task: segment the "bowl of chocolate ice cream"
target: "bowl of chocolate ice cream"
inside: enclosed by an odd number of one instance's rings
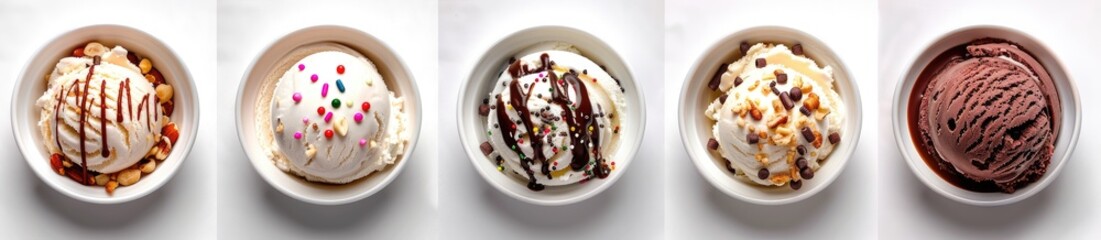
[[[893,120],[896,138],[901,152],[918,178],[931,189],[951,199],[972,205],[991,206],[1010,204],[1030,197],[1046,187],[1066,164],[1078,138],[1081,119],[1078,94],[1073,83],[1054,54],[1036,39],[1020,31],[996,26],[973,26],[950,32],[937,39],[916,56],[910,69],[903,75],[895,96]]]

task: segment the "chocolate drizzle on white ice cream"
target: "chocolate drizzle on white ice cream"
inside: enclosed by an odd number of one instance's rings
[[[606,159],[605,153],[612,149],[617,138],[619,120],[614,118],[615,113],[625,110],[621,85],[588,59],[571,52],[554,50],[533,52],[520,59],[511,60],[499,79],[500,83],[490,96],[494,101],[483,100],[483,105],[478,107],[480,115],[487,116],[488,141],[482,144],[482,151],[491,159],[498,159],[498,170],[518,173],[527,178],[528,188],[534,191],[544,190],[548,186],[560,186],[585,182],[593,178],[607,178],[614,167],[614,163]],[[596,69],[581,68],[581,74],[576,68],[588,66]],[[560,66],[556,61],[566,63]]]

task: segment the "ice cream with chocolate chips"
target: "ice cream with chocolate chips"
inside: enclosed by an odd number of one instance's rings
[[[265,130],[273,133],[272,160],[279,169],[301,176],[310,181],[340,184],[351,182],[383,169],[399,160],[403,155],[409,136],[403,98],[390,91],[375,65],[363,56],[353,52],[327,50],[312,53],[291,65],[277,82],[271,96],[270,107],[270,129]]]
[[[565,186],[608,177],[615,168],[615,160],[609,156],[618,147],[620,123],[619,115],[628,110],[622,85],[599,65],[584,56],[576,49],[565,43],[545,43],[521,52],[520,58],[509,61],[496,81],[493,89],[478,108],[486,123],[486,141],[481,144],[481,149],[488,159],[495,162],[499,171],[523,179],[530,190],[539,191],[548,187]]]
[[[920,74],[910,98],[910,129],[924,159],[939,175],[955,185],[971,191],[1011,193],[1037,180],[1044,175],[1051,160],[1060,128],[1061,106],[1052,78],[1037,60],[1017,44],[1000,39],[979,39],[947,50],[935,58]]]
[[[781,186],[787,184],[794,189],[800,189],[803,180],[812,179],[815,172],[840,142],[841,130],[845,115],[842,100],[834,88],[833,69],[829,66],[820,66],[813,60],[805,56],[801,45],[795,45],[791,48],[782,44],[757,43],[753,45],[743,42],[741,58],[732,63],[722,65],[707,86],[712,90],[721,94],[709,105],[705,113],[708,118],[715,121],[707,147],[723,159],[727,169],[736,175],[756,184],[771,186]]]

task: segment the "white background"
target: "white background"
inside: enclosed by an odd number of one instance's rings
[[[875,1],[808,1],[797,3],[787,2],[778,5],[773,1],[753,1],[667,1],[665,12],[665,79],[664,103],[668,111],[662,115],[665,119],[663,144],[666,148],[666,226],[669,237],[690,239],[709,238],[729,239],[733,237],[746,239],[767,238],[818,238],[829,236],[861,239],[874,237],[876,205],[873,192],[875,188],[876,144],[874,125],[877,121],[874,107],[876,52]],[[690,68],[706,49],[732,33],[751,27],[764,25],[784,26],[803,31],[820,39],[836,53],[850,71],[862,98],[863,126],[859,142],[847,166],[832,184],[814,196],[797,203],[780,206],[761,206],[739,201],[714,188],[698,171],[687,154],[681,140],[676,116],[672,113],[678,109],[680,88]]]
[[[113,4],[93,4],[89,1],[5,1],[0,1],[0,30],[4,44],[0,44],[0,114],[0,156],[7,165],[0,172],[0,232],[18,239],[68,239],[77,236],[84,238],[142,238],[146,239],[211,238],[215,236],[216,193],[215,140],[214,122],[215,52],[215,2],[210,0],[182,2],[178,4],[161,4],[144,1],[112,1]],[[11,92],[24,67],[40,47],[59,35],[72,29],[95,24],[118,24],[133,27],[146,32],[162,41],[177,54],[181,61],[189,70],[200,99],[198,140],[174,177],[158,190],[144,197],[127,203],[114,205],[100,205],[82,202],[62,194],[47,185],[32,172],[18,149],[11,131],[10,106]]]
[[[441,143],[440,162],[440,211],[441,235],[445,238],[508,239],[550,238],[555,239],[639,239],[660,238],[663,231],[663,185],[661,131],[663,110],[660,100],[667,86],[661,78],[662,1],[556,1],[552,2],[476,1],[440,0],[440,90],[440,134]],[[614,185],[592,198],[572,205],[552,207],[531,205],[505,195],[488,184],[475,170],[462,148],[455,119],[459,87],[467,78],[479,58],[495,43],[508,35],[526,28],[549,24],[569,26],[590,33],[610,45],[628,64],[637,84],[643,91],[648,115],[642,145],[633,162]]]
[[[218,223],[218,237],[225,239],[312,239],[323,238],[436,239],[437,225],[437,119],[439,115],[437,109],[436,2],[431,0],[409,0],[324,2],[318,1],[236,1],[220,0],[218,4],[218,105],[206,105],[218,110],[217,138],[205,138],[218,142]],[[306,27],[327,24],[343,25],[363,31],[376,37],[393,49],[413,73],[421,96],[422,118],[419,141],[403,172],[386,188],[363,200],[341,206],[320,206],[298,201],[273,188],[258,175],[248,160],[238,140],[234,113],[239,84],[246,70],[268,45],[289,33]]]
[[[1101,87],[1096,76],[1091,74],[1099,63],[1096,56],[1101,53],[1095,42],[1101,41],[1101,3],[1094,1],[1049,1],[1030,3],[1005,3],[988,7],[978,1],[893,1],[880,3],[880,75],[877,111],[870,117],[879,119],[880,184],[878,189],[880,236],[887,239],[914,238],[924,239],[967,238],[1004,239],[1008,238],[1049,239],[1063,237],[1093,239],[1101,239],[1101,213],[1097,204],[1101,201],[1101,188],[1096,177],[1101,164],[1098,159],[1101,128],[1097,123],[1098,109],[1091,105],[1101,102],[1101,96],[1093,90]],[[965,205],[946,198],[929,189],[913,174],[898,151],[890,121],[891,106],[897,83],[921,49],[946,32],[966,26],[979,24],[994,24],[1006,26],[1028,33],[1047,46],[1060,60],[1078,89],[1082,108],[1082,134],[1068,164],[1054,182],[1042,191],[1026,200],[1007,206],[987,208]]]

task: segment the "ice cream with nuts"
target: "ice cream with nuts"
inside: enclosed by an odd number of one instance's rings
[[[910,127],[914,140],[926,162],[939,175],[955,185],[971,191],[1011,193],[1036,181],[1045,174],[1054,152],[1056,139],[1059,133],[1062,110],[1054,82],[1042,64],[1019,45],[1005,40],[988,38],[977,40],[951,48],[935,58],[920,74],[910,97]]]
[[[51,154],[50,163],[54,171],[82,184],[105,186],[108,193],[112,193],[120,185],[125,186],[135,184],[143,174],[152,173],[158,162],[165,160],[180,133],[170,118],[174,106],[173,89],[156,69],[151,60],[141,58],[121,46],[107,47],[101,43],[93,42],[74,49],[71,55],[60,60],[47,78],[47,90],[36,102],[41,108],[39,126],[45,145]]]
[[[742,43],[742,58],[732,63],[722,65],[707,86],[713,91],[721,93],[707,108],[705,113],[709,119],[715,121],[707,147],[721,157],[735,175],[757,184],[769,186],[781,186],[786,184],[797,191],[802,185],[802,180],[811,180],[819,167],[841,141],[841,127],[845,117],[842,99],[834,88],[833,69],[829,66],[820,66],[813,60],[805,56],[801,45],[788,46],[781,44],[758,43],[753,45]]]
[[[509,61],[496,81],[493,89],[478,108],[486,123],[486,141],[479,147],[489,160],[495,162],[499,171],[525,180],[529,189],[539,191],[546,188],[583,183],[589,180],[606,178],[615,169],[615,160],[608,156],[618,147],[619,131],[621,122],[618,117],[627,109],[624,91],[618,80],[614,78],[599,65],[582,55],[578,50],[567,44],[559,43],[548,43],[535,46],[521,53],[520,58]]]
[[[399,160],[403,154],[409,137],[409,133],[403,99],[390,91],[373,63],[358,53],[350,51],[320,51],[301,58],[282,74],[275,86],[270,103],[270,118],[275,146],[271,156],[275,164],[281,170],[301,176],[310,181],[340,184],[351,182],[383,169]]]

